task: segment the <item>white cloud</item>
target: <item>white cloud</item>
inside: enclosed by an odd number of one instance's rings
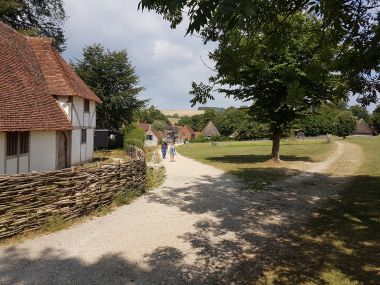
[[[166,40],[158,40],[154,42],[153,53],[153,57],[158,60],[189,60],[194,59],[194,55],[193,54],[190,50],[183,46],[182,45],[176,44]]]
[[[185,26],[183,25],[174,30],[170,29],[169,23],[163,20],[162,17],[152,12],[142,12],[137,10],[139,0],[80,0],[66,0],[65,9],[69,17],[65,26],[65,32],[68,47],[64,54],[65,59],[71,60],[81,57],[83,47],[95,43],[100,43],[106,48],[112,50],[126,49],[132,61],[141,80],[141,84],[147,88],[142,95],[143,98],[152,98],[151,103],[161,108],[189,108],[189,92],[192,81],[201,81],[205,82],[212,73],[208,68],[204,66],[200,58],[206,61],[208,65],[212,66],[207,57],[208,52],[212,50],[214,46],[205,46],[199,38],[195,37],[185,36]],[[210,105],[219,106],[240,105],[232,100],[223,99],[222,96]]]

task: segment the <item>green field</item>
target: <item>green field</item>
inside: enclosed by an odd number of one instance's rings
[[[331,152],[335,149],[334,143],[328,143],[324,140],[302,140],[298,141],[292,140],[283,140],[280,150],[282,162],[279,163],[272,161],[270,156],[271,150],[271,141],[241,142],[229,142],[219,143],[212,145],[208,143],[190,144],[183,145],[178,147],[178,152],[183,155],[211,165],[236,175],[245,181],[251,190],[255,190],[263,185],[288,176],[294,175],[303,170],[312,162],[317,162],[326,159]]]

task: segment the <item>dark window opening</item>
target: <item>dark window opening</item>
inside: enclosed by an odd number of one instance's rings
[[[20,142],[19,154],[24,154],[29,152],[29,132],[22,132],[19,134]]]
[[[153,136],[151,135],[147,135],[146,138],[146,140],[151,141],[153,140]]]
[[[7,156],[10,156],[17,155],[18,137],[18,133],[16,132],[11,132],[7,133]]]
[[[88,99],[84,99],[84,112],[89,112],[90,108],[89,104],[89,100]]]
[[[7,147],[6,152],[7,156],[13,156],[21,154],[24,154],[29,152],[29,132],[8,132],[6,137],[7,143],[6,142]]]
[[[81,132],[81,143],[86,143],[87,141],[87,131],[86,129],[82,129]]]

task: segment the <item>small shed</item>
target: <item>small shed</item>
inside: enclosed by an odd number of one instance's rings
[[[298,138],[305,138],[305,130],[303,129],[296,129],[295,131],[294,129],[295,137]]]
[[[356,129],[354,133],[356,135],[373,135],[373,132],[371,128],[368,124],[363,118],[362,118],[358,120],[356,125]]]
[[[215,126],[212,121],[209,121],[209,122],[205,128],[203,129],[202,134],[207,137],[220,136],[220,134],[218,130]]]
[[[104,129],[96,129],[94,135],[94,149],[102,149],[119,148],[123,146],[123,142],[122,135],[121,133],[110,131],[112,130]]]

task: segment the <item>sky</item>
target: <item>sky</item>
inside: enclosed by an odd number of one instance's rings
[[[211,68],[214,64],[207,59],[208,52],[214,50],[212,45],[205,46],[199,37],[191,36],[185,36],[185,23],[175,30],[171,29],[169,23],[153,12],[142,12],[137,10],[139,0],[65,0],[65,8],[68,18],[64,26],[67,48],[63,55],[67,61],[81,59],[82,51],[84,46],[99,43],[109,50],[121,50],[126,49],[140,79],[140,84],[147,89],[141,93],[140,98],[151,99],[150,103],[161,109],[189,109],[191,81],[207,83],[207,79],[213,72],[205,66],[201,59]],[[215,101],[211,102],[206,106],[228,107],[232,105],[237,106],[243,105],[231,99],[227,99],[218,94]]]
[[[213,74],[209,67],[213,68],[213,63],[209,60],[207,55],[216,46],[203,44],[200,38],[193,36],[185,36],[186,22],[174,30],[171,29],[169,23],[153,12],[142,12],[137,10],[139,0],[64,0],[66,13],[68,18],[64,26],[67,48],[63,55],[67,61],[81,59],[83,48],[98,42],[111,51],[126,49],[140,79],[142,86],[147,89],[140,94],[140,99],[150,99],[150,103],[161,109],[190,109],[190,97],[191,81],[207,83],[208,76]],[[207,106],[223,107],[244,105],[239,101],[225,98],[220,94],[215,95],[216,100],[209,102]],[[355,98],[351,98],[349,105],[356,104]],[[373,111],[375,106],[371,105],[368,110]]]

